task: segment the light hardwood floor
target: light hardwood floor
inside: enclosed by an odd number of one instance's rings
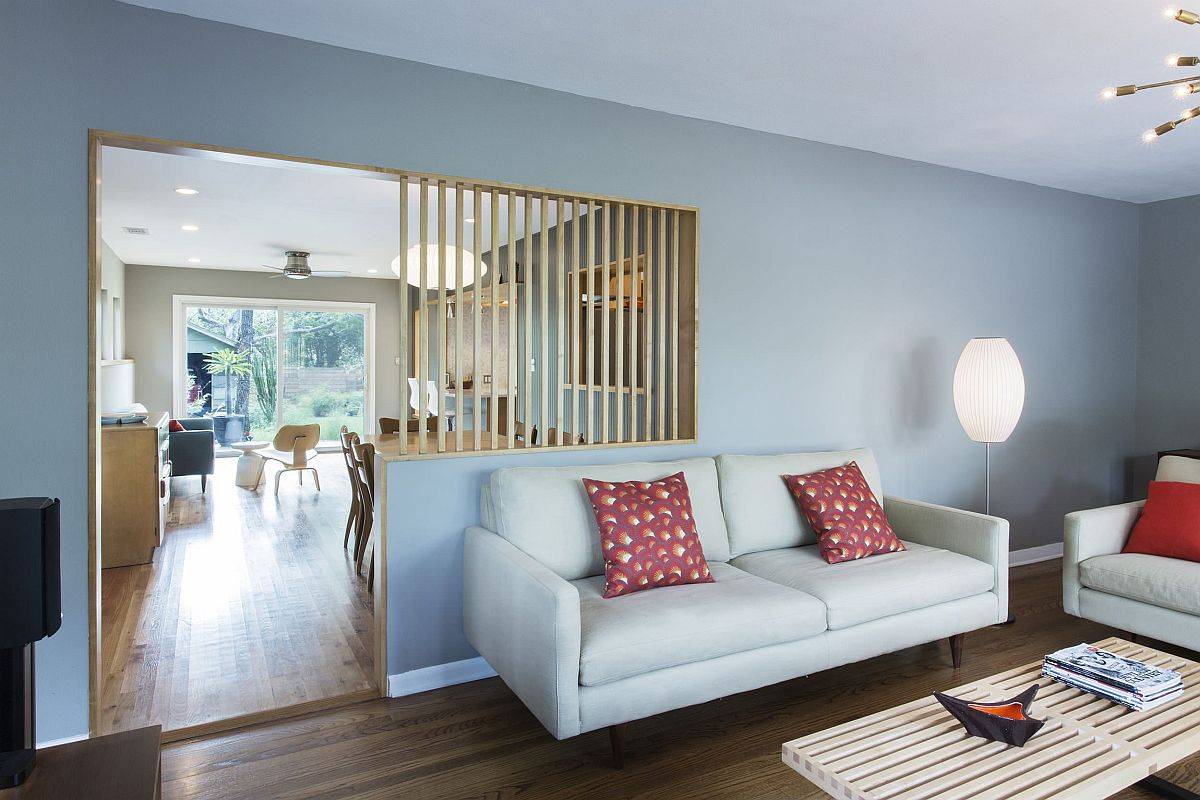
[[[575,798],[593,800],[687,798],[824,799],[829,798],[782,763],[779,750],[784,741],[1035,660],[1054,648],[1110,636],[1113,630],[1065,615],[1061,608],[1060,561],[1013,569],[1011,587],[1016,623],[967,634],[962,669],[953,670],[946,642],[933,643],[629,724],[624,771],[610,768],[608,736],[602,730],[561,742],[555,741],[498,678],[396,699],[378,700],[164,747],[164,797],[193,800],[248,798],[403,798],[413,800],[444,798]],[[1200,758],[1192,758],[1164,771],[1164,777],[1195,790],[1200,788]],[[1136,787],[1114,796],[1123,800],[1147,799],[1153,796]]]
[[[172,732],[244,715],[355,694],[358,700],[373,689],[373,604],[364,578],[356,577],[351,560],[341,547],[349,499],[349,481],[339,453],[317,456],[323,492],[316,492],[310,478],[300,487],[295,474],[285,475],[277,498],[273,493],[274,468],[269,466],[257,493],[234,486],[235,458],[220,458],[203,495],[198,477],[175,478],[166,536],[152,564],[102,570],[103,672],[100,712],[100,734],[155,723]]]

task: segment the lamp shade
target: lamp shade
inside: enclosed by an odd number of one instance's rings
[[[982,443],[997,443],[1006,441],[1018,423],[1024,405],[1025,383],[1020,362],[1010,343],[1002,337],[972,339],[967,343],[958,360],[954,375],[953,390],[955,409],[963,429],[972,440]]]
[[[414,244],[405,253],[397,256],[391,262],[391,271],[398,277],[406,280],[409,285],[420,287],[421,283],[420,275],[422,244]],[[471,285],[486,272],[487,266],[479,262],[473,253],[463,248],[461,252],[462,262],[462,286]],[[424,249],[426,256],[426,289],[437,290],[439,272],[437,244],[425,244]],[[445,264],[445,289],[454,289],[458,284],[456,277],[456,251],[460,249],[447,243],[444,250]]]

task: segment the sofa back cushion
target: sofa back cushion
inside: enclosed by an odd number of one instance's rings
[[[682,471],[688,486],[698,535],[707,562],[726,562],[730,557],[728,535],[722,510],[715,463],[709,457],[667,462],[641,462],[607,465],[558,467],[516,467],[497,470],[491,476],[482,504],[483,523],[566,580],[574,580],[604,573],[600,539],[591,503],[581,480],[586,477],[609,482],[658,480]]]
[[[1200,459],[1196,459],[1178,456],[1165,456],[1158,461],[1156,481],[1164,481],[1188,483],[1200,483]]]
[[[882,489],[878,466],[869,447],[850,450],[771,455],[721,455],[716,458],[721,497],[729,533],[730,551],[733,557],[753,552],[815,544],[818,539],[781,476],[805,474],[856,461],[878,503],[882,504]]]

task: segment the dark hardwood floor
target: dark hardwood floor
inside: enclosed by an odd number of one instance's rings
[[[172,744],[163,750],[164,798],[472,798],[584,798],[591,800],[623,798],[755,798],[761,800],[828,797],[780,762],[783,741],[1038,659],[1052,648],[1109,637],[1113,630],[1065,615],[1061,608],[1060,561],[1013,569],[1010,588],[1017,622],[966,635],[962,668],[954,671],[946,642],[930,644],[629,724],[624,770],[610,767],[608,734],[602,730],[559,743],[550,736],[498,678],[391,700],[376,700],[227,734]],[[1200,789],[1200,758],[1192,758],[1161,774],[1193,790]],[[1114,796],[1125,800],[1153,796],[1133,788]]]

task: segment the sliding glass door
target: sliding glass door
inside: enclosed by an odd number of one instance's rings
[[[341,425],[361,433],[364,429],[367,383],[365,314],[341,311],[284,310],[279,313],[283,347],[282,372],[280,384],[282,417],[283,424],[321,424],[321,440],[337,440]]]
[[[282,424],[320,424],[322,441],[336,442],[341,425],[359,432],[371,432],[374,406],[371,360],[373,345],[373,305],[253,299],[175,297],[175,416],[212,417],[219,447],[246,440],[270,441]]]

